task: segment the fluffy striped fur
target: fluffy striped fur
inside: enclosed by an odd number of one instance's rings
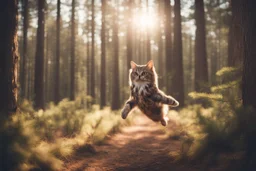
[[[154,65],[152,60],[145,65],[138,65],[131,60],[131,67],[129,77],[129,83],[131,92],[130,97],[125,104],[122,110],[122,118],[126,120],[126,118],[133,108],[138,107],[145,115],[151,119],[156,122],[160,121],[163,126],[166,126],[168,121],[168,117],[166,116],[168,112],[168,106],[175,107],[179,105],[178,101],[173,98],[173,97],[165,95],[162,91],[158,89],[158,80],[157,75],[155,71]]]

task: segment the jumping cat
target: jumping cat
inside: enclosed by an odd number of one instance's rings
[[[154,66],[152,59],[145,65],[137,65],[135,62],[131,61],[131,67],[129,75],[129,83],[131,92],[130,97],[126,102],[123,108],[121,113],[123,119],[126,119],[131,110],[137,106],[144,114],[152,120],[156,122],[160,121],[163,126],[166,126],[168,122],[168,117],[166,116],[168,112],[168,106],[177,107],[180,103],[172,97],[165,95],[162,91],[158,89],[158,78]]]

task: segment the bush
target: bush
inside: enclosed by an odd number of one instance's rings
[[[79,98],[75,101],[69,101],[66,99],[62,100],[57,106],[52,103],[50,103],[45,111],[42,110],[36,111],[32,108],[31,103],[27,101],[23,101],[20,108],[21,111],[7,118],[4,118],[5,114],[1,114],[0,133],[0,152],[0,170],[62,170],[63,160],[74,152],[74,149],[90,144],[101,143],[110,132],[116,131],[123,125],[122,120],[119,114],[112,112],[108,107],[100,111],[98,106],[93,106],[90,111],[86,110],[82,105],[83,101]]]
[[[240,110],[242,107],[240,89],[241,80],[239,76],[239,69],[231,68],[224,68],[216,73],[217,75],[222,77],[222,84],[212,87],[210,93],[201,93],[193,92],[189,94],[192,98],[196,99],[200,98],[210,102],[211,105],[205,108],[199,105],[190,106],[185,109],[181,110],[179,120],[186,118],[185,121],[181,122],[181,128],[185,127],[187,137],[184,138],[182,146],[187,148],[182,148],[178,159],[187,159],[200,161],[207,156],[209,161],[214,163],[220,153],[232,153],[244,150],[245,141],[241,133],[242,127],[240,122],[248,117],[244,115],[242,116],[238,113],[245,113],[244,109]],[[188,111],[192,114],[187,115]],[[252,130],[250,127],[248,130]]]

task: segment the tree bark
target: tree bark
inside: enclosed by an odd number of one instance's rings
[[[229,29],[228,42],[228,66],[238,66],[242,61],[242,57],[244,56],[243,51],[241,51],[243,45],[241,42],[243,41],[242,32],[242,25],[241,27],[242,20],[242,16],[236,14],[241,14],[241,10],[242,2],[241,0],[231,0],[231,10],[232,14],[231,17],[231,21]]]
[[[211,79],[211,85],[216,85],[217,81],[216,83],[216,78],[217,66],[218,60],[217,56],[218,56],[217,50],[216,43],[213,43],[211,44],[212,48],[211,46],[210,57],[211,61],[210,65],[211,63],[210,69],[211,67],[211,75],[210,73]],[[213,40],[211,41],[215,42],[216,40],[215,41]]]
[[[87,80],[86,78],[87,82],[87,95],[90,95],[90,75],[91,77],[90,70],[91,72],[90,67],[90,43],[91,42],[87,41],[86,46],[86,54],[87,52],[86,56],[86,60],[87,64],[86,63],[87,69],[86,68],[87,74]],[[89,39],[89,34],[88,32],[87,35]],[[87,31],[89,32],[89,30]]]
[[[189,84],[187,85],[191,85],[188,88],[188,92],[190,92],[194,91],[194,86],[193,75],[194,77],[193,71],[193,67],[194,69],[193,64],[194,58],[193,53],[194,55],[193,51],[194,47],[193,49],[193,42],[192,37],[193,36],[189,35],[189,48],[188,46],[189,52],[189,60],[188,64],[189,64],[188,70],[190,71],[188,75]]]
[[[44,62],[44,104],[48,103],[49,99],[49,93],[50,95],[49,90],[50,90],[49,85],[49,77],[51,73],[50,72],[49,62],[50,60],[49,51],[50,35],[49,31],[46,25],[45,36],[45,47],[46,45],[45,49]],[[48,15],[44,16],[46,17],[45,21],[47,21]]]
[[[61,5],[61,0],[57,0],[57,12],[56,29],[56,50],[55,69],[55,76],[54,93],[54,101],[56,105],[59,102],[60,98],[60,94],[59,90],[60,86],[60,78],[59,74],[60,68],[60,31],[61,19],[60,15]]]
[[[90,93],[90,75],[91,77],[90,70],[91,72],[90,66],[91,68],[90,61],[90,40],[89,42],[90,36],[90,23],[91,23],[89,19],[90,15],[89,10],[90,12],[90,7],[89,0],[87,0],[86,3],[86,17],[87,15],[86,28],[85,26],[87,39],[86,46],[86,93],[89,97]],[[87,103],[87,107],[89,107],[89,103]]]
[[[158,27],[158,31],[157,35],[158,39],[157,42],[158,40],[158,64],[156,69],[158,72],[159,77],[158,78],[159,88],[162,89],[164,85],[164,75],[165,67],[163,67],[164,56],[163,41],[162,36],[163,36],[162,32],[163,18],[163,1],[158,1],[158,19],[159,17],[158,23],[159,23]]]
[[[92,33],[92,37],[91,52],[91,72],[90,74],[91,78],[90,83],[91,81],[90,89],[91,87],[90,94],[91,95],[93,99],[93,104],[95,100],[95,73],[94,71],[95,67],[94,69],[95,61],[95,34],[94,36],[95,32],[95,7],[94,0],[92,0],[92,18],[91,25],[92,31],[91,29]]]
[[[183,62],[182,43],[181,23],[180,4],[180,0],[175,0],[174,11],[175,16],[174,21],[174,39],[173,54],[174,52],[173,59],[173,78],[172,80],[174,84],[172,84],[172,89],[173,93],[172,94],[179,102],[181,108],[184,104],[184,85],[183,66]]]
[[[105,38],[105,16],[106,0],[102,0],[102,20],[101,37],[101,71],[100,78],[101,76],[100,93],[100,108],[102,109],[106,104],[106,68],[105,70],[106,64],[106,55]]]
[[[203,0],[195,0],[195,13],[196,29],[195,48],[195,90],[199,92],[206,91],[208,91],[208,74],[206,46],[206,40],[205,23],[205,19],[204,4]]]
[[[72,6],[71,23],[71,50],[70,67],[70,80],[71,78],[70,83],[70,100],[75,100],[75,5],[76,1],[74,0],[72,0]]]
[[[34,83],[35,103],[35,108],[38,109],[43,109],[44,107],[44,44],[45,24],[45,13],[44,15],[45,7],[45,0],[39,0],[38,3],[38,19],[37,38],[36,50],[35,65],[35,74]]]
[[[113,56],[114,54],[113,63],[113,74],[112,81],[113,79],[112,86],[112,100],[111,109],[114,110],[118,110],[120,107],[120,102],[119,77],[119,47],[118,30],[118,14],[117,9],[115,12],[114,10],[113,25]]]
[[[255,101],[256,93],[256,79],[255,75],[256,71],[256,47],[255,49],[256,41],[256,31],[255,33],[256,27],[256,2],[253,0],[243,0],[242,4],[243,10],[242,14],[243,20],[243,24],[244,44],[243,48],[239,49],[242,51],[244,50],[244,61],[243,65],[242,92],[243,105],[246,106],[252,106],[255,110],[256,108],[256,99]]]
[[[24,98],[26,97],[26,87],[27,69],[27,35],[29,23],[28,20],[29,11],[28,4],[28,0],[23,0],[22,8],[23,8],[23,41],[23,50],[21,70],[20,77],[20,83],[21,87],[20,92],[21,97]]]
[[[167,93],[170,94],[171,94],[171,90],[172,76],[173,75],[172,70],[172,57],[173,59],[172,52],[173,54],[172,47],[172,25],[171,27],[172,19],[172,14],[170,0],[165,0],[165,43],[166,61],[166,79]]]
[[[18,44],[17,39],[17,35],[18,13],[18,0],[2,0],[0,3],[0,20],[2,25],[0,28],[0,39],[1,37],[0,46],[0,77],[1,81],[0,82],[0,112],[8,113],[12,113],[16,111],[17,107],[17,67],[18,57],[17,48]]]
[[[256,164],[255,165],[256,155],[256,151],[255,142],[256,144],[255,130],[253,127],[255,123],[256,100],[255,102],[256,90],[255,88],[256,84],[256,79],[255,75],[256,71],[256,50],[255,46],[256,42],[256,31],[255,33],[256,27],[256,0],[242,0],[242,24],[243,28],[242,31],[243,41],[243,45],[240,51],[243,51],[244,55],[243,69],[242,82],[242,94],[243,106],[252,108],[249,113],[247,112],[245,116],[245,120],[241,120],[240,124],[246,128],[247,128],[243,133],[245,140],[246,157],[245,161],[243,168],[245,170],[255,170]]]
[[[133,41],[132,37],[133,39],[132,28],[132,19],[131,21],[132,15],[132,0],[129,0],[128,5],[128,16],[127,31],[127,72],[130,68],[130,61],[133,60],[133,52],[132,39]]]
[[[150,36],[150,32],[149,34],[150,30],[148,26],[147,28],[146,35],[146,45],[147,49],[146,47],[147,51],[146,56],[147,61],[151,60],[151,49]],[[149,13],[149,9],[148,0],[146,1],[147,5],[147,16]]]

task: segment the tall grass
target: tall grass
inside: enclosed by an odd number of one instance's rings
[[[50,103],[45,111],[41,110],[35,112],[32,106],[28,101],[24,101],[20,107],[20,111],[12,116],[4,119],[5,114],[1,114],[0,137],[0,170],[61,170],[63,166],[63,161],[68,157],[73,154],[75,149],[77,149],[81,146],[103,142],[107,135],[112,132],[117,130],[127,122],[123,122],[119,114],[119,111],[114,112],[107,108],[100,110],[98,106],[94,106],[90,111],[84,108],[81,100],[71,101],[64,99],[57,106]]]

